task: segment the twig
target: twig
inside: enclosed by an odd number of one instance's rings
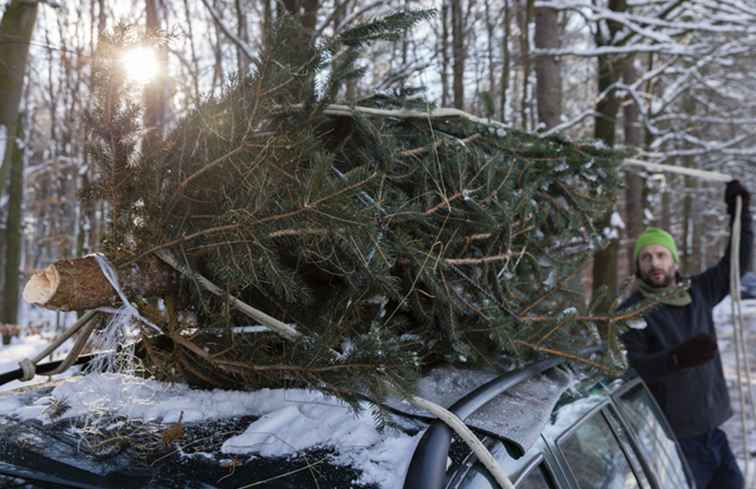
[[[201,286],[210,292],[220,297],[227,297],[228,301],[239,310],[248,316],[266,326],[270,327],[273,332],[290,341],[295,341],[301,338],[302,334],[293,326],[285,323],[247,304],[236,297],[228,294],[219,287],[203,276],[178,263],[174,256],[166,250],[158,250],[155,253],[159,258],[181,273],[196,280]]]
[[[600,364],[573,354],[536,345],[520,340],[514,340],[513,343],[524,346],[536,351],[578,362],[583,363],[601,370],[608,373],[612,373],[612,369],[606,365]]]
[[[445,140],[439,140],[430,146],[425,146],[402,151],[398,154],[401,156],[416,156],[424,153],[431,150],[435,151]],[[477,133],[465,138],[457,141],[466,144],[472,142],[480,138],[481,134]]]
[[[205,165],[197,171],[182,181],[175,192],[180,193],[188,186],[188,184],[192,181],[203,174],[246,148],[244,145],[240,145],[240,146],[217,158],[213,161]]]
[[[356,112],[369,115],[392,117],[403,119],[420,119],[461,118],[469,121],[487,126],[512,131],[511,127],[494,120],[481,118],[458,109],[448,108],[443,108],[425,111],[404,109],[395,110],[379,109],[370,107],[358,106],[351,107],[346,105],[335,104],[331,104],[324,109],[323,114],[330,115],[353,116]],[[292,105],[291,108],[301,108],[301,105]]]
[[[322,463],[326,461],[327,456],[312,463],[309,463],[303,467],[286,472],[266,479],[242,486],[236,489],[246,489],[263,484],[295,474],[306,470],[310,470],[314,466]]]
[[[315,207],[324,202],[363,185],[373,179],[378,174],[374,173],[366,178],[349,186],[336,191],[312,202],[305,203],[302,207],[283,213],[270,216],[260,219],[253,223],[238,223],[208,228],[155,246],[135,257],[127,263],[131,263],[149,254],[158,252],[201,236],[234,230],[246,226],[263,224],[272,221],[290,218],[309,210],[315,210]]]
[[[516,253],[509,251],[506,253],[497,255],[487,256],[476,258],[449,258],[445,259],[445,263],[449,265],[477,265],[490,263],[500,261],[508,260]]]
[[[428,216],[434,213],[441,208],[445,207],[451,209],[450,203],[463,195],[459,192],[458,192],[447,198],[444,198],[444,200],[438,204],[432,207],[425,211],[424,210],[424,215]]]

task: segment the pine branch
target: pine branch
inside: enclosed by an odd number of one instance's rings
[[[285,323],[245,303],[236,297],[229,295],[219,287],[203,276],[178,263],[171,253],[165,250],[159,250],[155,252],[158,257],[180,273],[195,280],[205,289],[218,296],[227,298],[229,302],[242,312],[254,320],[259,322],[264,325],[269,327],[280,336],[290,341],[295,341],[301,339],[302,335],[294,326]]]

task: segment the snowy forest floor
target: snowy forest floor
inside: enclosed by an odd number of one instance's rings
[[[743,437],[741,425],[739,395],[737,383],[737,377],[733,322],[731,314],[731,302],[728,296],[715,310],[715,323],[717,327],[719,348],[723,363],[725,377],[727,381],[732,405],[735,415],[721,427],[727,433],[732,449],[735,454],[742,469],[744,468],[743,449]],[[742,304],[743,320],[747,343],[746,350],[749,356],[751,369],[752,382],[756,382],[756,300],[744,300]],[[750,413],[746,411],[746,416],[749,423],[749,431],[747,447],[750,453],[750,471],[749,478],[753,480],[756,470],[756,429],[753,425],[756,421],[749,419]],[[756,385],[751,387],[756,392]],[[745,408],[750,411],[747,403]]]
[[[723,427],[729,438],[733,450],[743,468],[743,438],[741,428],[739,395],[737,385],[737,375],[730,302],[729,297],[715,309],[714,313],[717,326],[720,351],[722,356],[725,375],[729,387],[732,404],[735,414]],[[19,338],[14,338],[12,344],[7,346],[0,346],[0,373],[16,369],[21,359],[31,357],[37,352],[41,351],[55,336],[60,330],[63,324],[72,323],[76,318],[71,314],[57,316],[53,313],[40,311],[25,311],[27,320],[22,323],[38,326],[31,335],[28,331]],[[756,381],[756,300],[743,301],[744,325],[746,330],[753,380]],[[756,429],[753,424],[756,420],[749,420],[748,448],[750,453],[751,467],[750,478],[754,477],[756,470]],[[50,379],[46,376],[37,376],[31,383],[15,381],[0,387],[0,391],[5,391],[33,383],[41,383]],[[70,340],[54,354],[53,359],[61,359],[71,347]],[[402,440],[407,446],[403,447],[406,453],[417,440],[408,437]],[[190,399],[193,394],[196,398],[199,393],[187,394],[186,405],[196,403],[196,399]],[[55,378],[72,375],[78,372],[78,368],[74,368],[67,372]],[[176,403],[185,404],[179,400],[173,398],[171,405]],[[383,475],[384,470],[378,470],[378,475]],[[374,477],[372,481],[377,481],[382,477]],[[380,451],[385,452],[387,447],[381,447]]]

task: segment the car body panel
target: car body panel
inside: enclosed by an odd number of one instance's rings
[[[331,455],[349,447],[333,447],[307,451],[285,459],[262,458],[240,459],[226,465],[218,458],[211,460],[193,456],[185,459],[169,451],[152,466],[135,463],[127,447],[106,460],[89,455],[67,437],[66,423],[42,424],[0,416],[0,473],[36,481],[31,487],[119,488],[124,487],[150,489],[239,487],[254,481],[261,482],[260,488],[279,489],[327,487],[331,489],[352,488],[378,489],[378,487],[356,483],[360,475],[356,470],[331,463]],[[593,388],[581,393],[574,387],[569,391],[559,388],[559,402],[544,430],[524,453],[512,449],[519,444],[507,439],[505,434],[473,428],[491,450],[518,489],[547,486],[558,489],[577,489],[576,476],[560,445],[589,420],[603,420],[615,439],[620,454],[627,463],[644,489],[680,489],[679,485],[670,485],[670,481],[680,480],[681,471],[689,481],[689,470],[681,458],[679,447],[667,423],[643,382],[638,377],[621,380],[600,380]],[[484,487],[494,479],[453,433],[448,444],[453,464],[441,467],[438,489],[462,489]],[[486,426],[502,426],[533,421],[531,417],[518,417],[520,410],[530,408],[526,402],[516,402],[516,395],[504,404],[489,388],[485,402],[479,405],[470,398],[471,392],[460,400],[472,412],[511,417],[506,423],[494,423]],[[660,437],[663,443],[649,446],[673,452],[667,456],[677,457],[678,472],[657,474],[660,468],[643,444],[651,436]],[[224,425],[195,426],[187,422],[187,444],[212,432],[244,428],[251,419],[223,420]],[[424,429],[423,416],[407,415],[404,419],[392,406],[391,411],[405,422],[403,428],[416,431]],[[637,394],[642,400],[640,413],[627,411],[626,401]],[[43,396],[46,390],[38,388],[22,394],[26,396]],[[532,405],[546,403],[550,410],[557,401],[545,401],[536,396]],[[484,391],[487,385],[494,385],[490,381],[478,387]],[[543,365],[553,369],[554,362]]]

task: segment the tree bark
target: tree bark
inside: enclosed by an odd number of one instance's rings
[[[0,126],[4,126],[9,139],[16,133],[16,123],[22,95],[30,42],[36,19],[38,7],[36,2],[27,2],[19,0],[12,0],[6,9],[0,22],[0,79]],[[10,155],[11,151],[6,151],[5,157],[0,163],[0,196],[2,196],[5,181],[10,170],[11,160]]]
[[[642,231],[644,206],[644,179],[636,173],[626,172],[625,177],[625,233],[627,240],[626,251],[628,269],[631,274],[635,268],[634,257],[634,241]],[[640,121],[640,109],[633,98],[626,97],[623,113],[624,119],[624,138],[626,147],[639,149],[643,146],[644,134]],[[638,70],[631,57],[624,66],[623,76],[624,84],[630,87],[638,78]]]
[[[615,90],[611,88],[622,76],[622,65],[624,60],[615,56],[601,55],[598,59],[598,94],[606,94],[597,102],[595,110],[594,138],[603,141],[607,147],[614,147],[616,135],[616,118],[621,104]],[[605,248],[594,255],[593,276],[593,297],[596,297],[600,288],[606,287],[608,291],[607,299],[596,306],[596,312],[607,312],[618,291],[618,275],[617,270],[618,242],[615,238]],[[597,46],[610,46],[615,42],[615,38],[623,26],[614,21],[608,21],[605,30],[601,25],[597,26],[595,37]],[[609,8],[615,12],[623,12],[627,10],[626,0],[610,0]],[[611,215],[607,215],[602,224],[602,228],[610,226]]]
[[[235,0],[235,6],[237,21],[237,37],[246,44],[249,45],[249,40],[246,11],[241,4],[241,0]],[[250,61],[242,49],[237,48],[237,67],[239,79],[242,80],[246,77]]]
[[[441,79],[441,103],[442,107],[448,106],[449,94],[448,71],[449,64],[448,41],[449,34],[448,32],[449,2],[443,1],[441,8],[441,36],[439,48],[441,55],[441,71],[440,75]]]
[[[16,126],[17,130],[15,137],[11,138],[6,151],[11,153],[8,211],[7,211],[5,235],[5,272],[2,303],[3,307],[0,323],[18,324],[18,309],[20,281],[20,269],[23,237],[22,218],[24,155],[24,150],[15,144],[17,140],[22,139],[22,127],[19,116],[19,121]],[[3,344],[9,344],[11,338],[3,333],[2,338]]]
[[[110,306],[118,304],[120,300],[116,292],[103,274],[94,256],[57,261],[42,271],[36,272],[25,286],[23,297],[26,302],[47,308],[66,311],[92,309],[103,306]],[[117,272],[120,285],[127,297],[154,297],[176,290],[176,273],[155,256],[150,256],[135,263],[117,268]]]
[[[504,1],[503,29],[504,30],[501,47],[502,64],[501,68],[500,87],[500,119],[503,123],[507,121],[507,114],[508,92],[509,85],[510,55],[509,47],[511,23],[510,7],[509,0]]]
[[[562,80],[560,63],[556,56],[538,56],[535,61],[537,110],[539,124],[547,130],[556,126],[561,122],[562,106]],[[535,48],[540,49],[558,49],[560,45],[560,34],[559,11],[549,8],[535,8]]]
[[[529,118],[528,109],[531,102],[530,91],[530,72],[531,68],[530,55],[530,31],[529,27],[532,16],[533,4],[533,0],[523,0],[522,6],[518,11],[520,15],[520,52],[522,67],[522,97],[520,101],[520,108],[521,128],[527,131]]]
[[[155,79],[149,81],[144,87],[144,125],[147,132],[143,144],[143,150],[155,149],[162,140],[162,133],[164,125],[166,104],[164,76],[160,72]],[[160,14],[158,10],[157,0],[146,0],[146,19],[145,26],[148,39],[151,43],[158,61],[162,66],[167,67],[167,54],[164,48],[155,41],[160,34]]]
[[[453,104],[456,109],[464,110],[464,100],[465,96],[464,89],[465,57],[465,41],[464,24],[461,0],[454,0],[451,7],[452,39],[453,67],[452,65],[453,77]]]

